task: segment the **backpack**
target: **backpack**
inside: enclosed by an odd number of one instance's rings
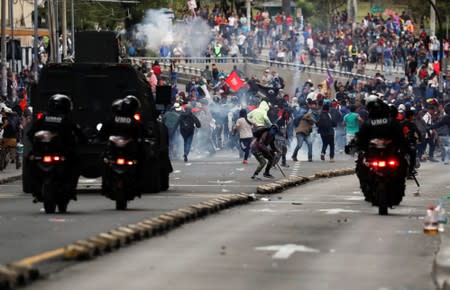
[[[352,46],[351,51],[352,53],[356,53],[356,47],[354,46]]]
[[[180,122],[180,131],[183,132],[189,132],[193,131],[194,127],[194,125],[193,121],[192,121],[190,116],[185,115],[181,115],[179,120]]]

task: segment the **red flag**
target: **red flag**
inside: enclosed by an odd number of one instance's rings
[[[244,82],[235,71],[232,71],[226,79],[225,81],[232,90],[236,92],[241,88],[244,86]]]
[[[23,90],[22,98],[19,103],[20,109],[21,107],[22,112],[24,112],[27,106],[27,94],[25,90]]]

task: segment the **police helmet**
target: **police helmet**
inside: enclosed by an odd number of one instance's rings
[[[48,103],[48,108],[49,112],[60,113],[65,114],[69,113],[72,109],[72,102],[70,98],[66,95],[62,94],[54,94],[49,98]]]
[[[377,98],[376,99],[376,100],[368,102],[367,105],[367,109],[369,114],[369,118],[373,119],[380,118],[384,118],[389,117],[390,109],[387,104],[384,103],[381,99]]]
[[[132,116],[137,112],[139,111],[141,107],[141,103],[140,102],[136,97],[132,95],[127,95],[123,100],[121,106],[121,113],[127,116]]]
[[[118,114],[116,113],[120,112],[123,100],[122,99],[118,99],[114,101],[113,100],[112,106],[112,110],[113,114]]]

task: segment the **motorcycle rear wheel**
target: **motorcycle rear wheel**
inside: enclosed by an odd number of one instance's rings
[[[117,200],[116,201],[116,210],[126,210],[127,208],[127,200],[123,199],[119,199]]]
[[[54,214],[56,210],[56,202],[55,202],[53,186],[51,183],[45,182],[44,182],[42,186],[42,195],[44,206],[45,212],[48,214]]]
[[[378,204],[378,214],[381,215],[388,215],[388,194],[387,189],[384,183],[379,183],[376,188],[376,192]]]
[[[58,212],[61,213],[66,213],[67,211],[67,209],[69,201],[65,201],[66,200],[62,201],[59,201],[57,204]]]

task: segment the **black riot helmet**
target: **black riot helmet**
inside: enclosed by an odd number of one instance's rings
[[[111,109],[112,109],[112,112],[114,115],[120,112],[121,110],[122,105],[123,101],[123,99],[118,99],[114,101],[113,101]]]
[[[67,96],[62,94],[54,94],[49,98],[48,103],[48,111],[52,113],[67,114],[71,112],[72,108],[72,103],[71,99]]]
[[[121,107],[121,112],[124,116],[128,116],[130,117],[132,116],[139,111],[141,107],[141,103],[140,102],[136,97],[132,95],[128,95],[122,100]]]
[[[369,96],[366,101],[366,105],[368,113],[369,113],[368,117],[371,119],[386,118],[388,118],[390,114],[390,109],[388,105],[384,103],[381,99],[377,98],[378,97]]]

